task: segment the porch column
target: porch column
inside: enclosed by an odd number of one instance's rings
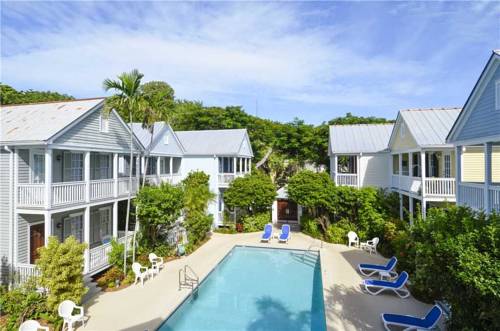
[[[136,170],[136,190],[138,191],[140,187],[141,167],[140,169],[141,163],[141,159],[140,154],[138,154],[135,156]],[[132,167],[133,162],[132,160],[131,165]]]
[[[360,162],[361,154],[358,154],[356,157],[356,187],[359,188],[360,188],[360,173],[361,175],[360,168]]]
[[[243,158],[239,158],[240,168],[240,173],[243,173]]]
[[[463,146],[456,146],[455,150],[456,152],[456,162],[455,179],[455,183],[456,201],[457,205],[461,205],[462,200],[461,198],[461,194],[460,185],[462,178],[462,160]]]
[[[86,184],[85,188],[86,196],[85,200],[88,202],[90,201],[90,152],[85,150],[84,155],[84,180]]]
[[[249,162],[249,173],[251,173],[251,162],[252,162],[250,157]]]
[[[88,205],[84,210],[84,224],[83,228],[84,234],[84,242],[88,245],[90,245],[90,208]],[[84,253],[84,273],[88,273],[90,264],[89,265],[90,259],[90,249],[88,246]]]
[[[170,167],[169,169],[171,180],[173,180],[173,157],[169,157],[169,167]]]
[[[491,209],[489,195],[489,187],[491,186],[492,180],[492,142],[488,142],[484,144],[484,160],[485,164],[484,185],[484,209],[486,213],[490,213]]]
[[[113,204],[112,217],[112,235],[114,238],[118,238],[118,201],[115,201]]]
[[[336,185],[338,184],[337,178],[338,166],[338,155],[336,154],[334,154],[333,167],[333,179]]]
[[[118,196],[118,158],[119,158],[117,153],[114,153],[113,156],[113,179],[114,181],[113,196],[116,197]]]
[[[45,209],[49,209],[51,208],[51,204],[52,190],[51,191],[52,183],[52,149],[46,148],[45,151],[45,179],[44,177],[45,183]]]
[[[236,177],[237,171],[236,173],[237,158],[235,157],[233,157],[233,171],[235,179]]]
[[[420,159],[421,167],[421,177],[422,181],[421,186],[421,196],[422,194],[421,206],[422,218],[425,219],[426,217],[426,202],[425,195],[426,197],[425,183],[426,163],[426,155],[425,151],[421,151],[421,156],[420,154],[421,160]]]
[[[140,173],[144,176],[146,176],[147,172],[147,169],[145,169],[145,158],[144,156],[140,158]]]
[[[408,159],[409,173],[409,177],[413,177],[413,152],[409,152],[408,155]]]
[[[409,215],[410,225],[413,225],[414,206],[414,199],[411,197],[409,197]]]
[[[52,236],[52,225],[51,212],[47,211],[44,211],[44,236],[45,246],[47,246],[49,237]]]
[[[161,173],[160,169],[161,163],[161,158],[159,155],[156,160],[156,173],[158,180],[158,184],[162,183],[161,182]]]

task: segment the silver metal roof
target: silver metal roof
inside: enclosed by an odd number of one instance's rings
[[[102,104],[105,98],[96,98],[94,99],[87,99],[42,103],[18,105],[5,105],[1,106],[0,116],[1,120],[0,133],[0,142],[5,143],[36,142],[45,142],[89,111]]]
[[[185,150],[187,155],[239,155],[239,153],[243,143],[246,143],[247,139],[247,133],[246,129],[227,129],[223,130],[209,130],[187,131],[176,131],[177,136]],[[244,156],[253,156],[250,146],[249,155]]]
[[[170,126],[164,122],[157,122],[154,124],[153,137],[153,141],[152,146],[149,146],[151,142],[151,132],[148,130],[143,128],[141,123],[133,123],[132,128],[134,133],[146,150],[150,148],[150,153],[155,154],[161,154],[173,156],[180,156],[184,154],[184,149],[175,133]],[[169,138],[172,137],[172,141],[167,144],[163,143],[165,135],[169,135]]]
[[[329,129],[330,135],[330,153],[374,153],[386,150],[394,124],[360,124],[358,125],[331,125]]]
[[[432,108],[430,109],[413,109],[400,111],[400,115],[406,124],[408,129],[419,146],[431,146],[446,145],[446,138],[457,118],[462,108]]]

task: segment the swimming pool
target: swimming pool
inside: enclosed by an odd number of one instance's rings
[[[309,254],[304,257],[303,251],[294,250],[236,246],[228,254],[214,269],[200,285],[197,295],[190,295],[160,327],[157,331],[235,331],[239,330],[256,331],[303,331],[308,330],[321,331],[326,330],[320,263],[319,254]]]

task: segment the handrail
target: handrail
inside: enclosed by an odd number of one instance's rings
[[[179,270],[179,291],[183,288],[189,288],[193,291],[194,290],[198,287],[199,283],[199,277],[189,265],[184,265],[184,267],[180,269]],[[193,275],[187,275],[189,271]]]
[[[302,255],[302,260],[308,255],[309,255],[313,252],[320,252],[320,247],[314,244],[311,244],[304,252]],[[313,250],[316,246],[317,250]]]

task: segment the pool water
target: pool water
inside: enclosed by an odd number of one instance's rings
[[[160,326],[159,331],[199,331],[203,330],[232,331],[242,330],[253,331],[303,331],[307,330],[322,331],[326,329],[319,254],[309,254],[304,257],[303,251],[295,250],[235,246],[207,277],[200,286],[197,294],[192,295]]]

